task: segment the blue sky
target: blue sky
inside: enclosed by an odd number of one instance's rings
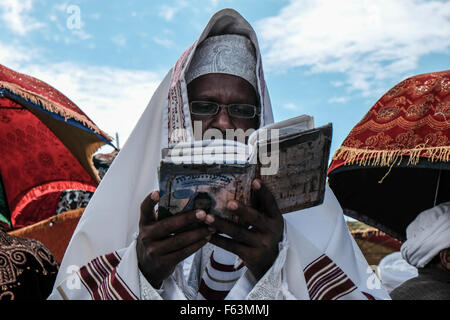
[[[88,1],[0,0],[0,63],[43,80],[60,90],[81,107],[101,128],[112,136],[119,131],[120,145],[124,143],[146,106],[158,84],[180,55],[198,36],[214,12],[229,7],[238,10],[256,30],[261,45],[266,78],[277,121],[303,114],[313,115],[317,126],[332,122],[334,126],[332,153],[336,150],[353,127],[384,92],[403,79],[416,74],[450,69],[450,1],[402,0],[322,0],[171,0],[163,1],[133,0],[129,1],[105,0]]]

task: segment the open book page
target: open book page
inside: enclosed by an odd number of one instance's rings
[[[272,129],[279,129],[279,136],[285,136],[309,130],[314,128],[314,121],[313,117],[306,115],[302,115],[293,118],[270,124],[260,128],[251,134],[248,140],[249,145],[253,146],[258,142],[256,141],[261,139],[265,140],[269,138],[264,135],[268,134],[269,136]]]
[[[202,209],[208,212],[231,218],[226,209],[226,202],[234,199],[250,205],[251,183],[255,177],[260,177],[274,195],[281,212],[285,213],[313,206],[322,203],[325,189],[325,182],[331,139],[331,125],[315,129],[312,116],[301,116],[267,126],[259,129],[249,136],[247,144],[231,140],[201,140],[184,143],[162,150],[162,161],[159,169],[160,189],[159,218],[163,218],[171,215],[196,209]]]
[[[170,148],[166,148],[162,150],[162,161],[169,163],[198,164],[243,164],[247,163],[254,147],[232,140],[201,140],[197,141],[180,143],[175,146]]]

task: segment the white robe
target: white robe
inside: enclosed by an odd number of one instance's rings
[[[138,228],[140,202],[152,191],[158,189],[157,169],[160,159],[160,150],[169,144],[192,139],[192,129],[184,74],[196,49],[197,44],[208,36],[216,34],[235,33],[247,36],[255,46],[257,57],[258,94],[261,102],[260,124],[265,125],[273,122],[270,100],[264,80],[260,52],[255,32],[247,22],[234,10],[226,9],[220,11],[213,16],[198,40],[184,53],[159,86],[128,140],[100,184],[81,218],[67,249],[50,299],[196,299],[199,282],[213,245],[209,244],[198,251],[189,269],[180,262],[173,274],[165,280],[160,290],[155,290],[139,272],[135,247]],[[227,299],[389,299],[388,295],[370,268],[347,228],[342,211],[331,190],[327,186],[324,203],[319,206],[284,215],[285,228],[277,259],[264,276],[257,282],[247,269],[228,294]]]

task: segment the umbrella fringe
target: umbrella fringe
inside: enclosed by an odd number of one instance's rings
[[[87,158],[89,165],[93,168],[91,176],[94,175],[92,178],[98,183],[100,183],[101,179],[98,173],[98,171],[95,167],[93,159],[93,155],[100,147],[104,145],[104,143],[102,142],[96,142],[98,143],[94,143],[89,146],[88,147],[86,151]]]
[[[14,84],[2,81],[0,81],[0,88],[4,88],[36,105],[41,105],[45,110],[61,115],[66,121],[69,119],[73,119],[81,123],[98,134],[104,134],[95,124],[84,116],[57,103],[51,101],[44,97],[39,94],[33,93]],[[111,137],[107,136],[109,140],[113,140]]]
[[[382,150],[373,150],[353,148],[342,146],[336,151],[332,159],[333,161],[338,160],[344,160],[346,165],[357,164],[363,166],[387,166],[391,167],[396,164],[399,165],[402,161],[404,156],[408,156],[409,158],[407,165],[417,165],[421,157],[428,158],[429,161],[434,162],[439,161],[446,162],[450,162],[450,146],[430,147],[426,147],[422,144],[412,149]]]

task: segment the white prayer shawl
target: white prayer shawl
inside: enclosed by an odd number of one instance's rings
[[[403,244],[401,248],[401,252],[404,259],[410,264],[418,268],[422,268],[428,264],[442,250],[450,247],[450,202],[446,202],[424,211],[417,216],[408,226],[406,231],[407,239]]]
[[[414,278],[418,276],[418,271],[415,267],[410,265],[407,261],[402,258],[401,252],[397,251],[384,257],[379,263],[377,267],[377,272],[380,279],[382,283],[386,289],[389,293],[399,286],[404,282],[410,279]]]
[[[186,140],[193,136],[184,74],[199,42],[211,35],[233,33],[247,36],[256,48],[258,92],[262,107],[260,122],[262,126],[273,122],[270,100],[264,80],[259,47],[254,30],[235,10],[227,9],[220,11],[213,16],[198,40],[184,53],[159,86],[128,140],[101,182],[79,222],[67,249],[50,299],[196,299],[199,282],[214,246],[208,243],[196,253],[190,269],[181,262],[173,274],[163,282],[163,286],[159,291],[152,288],[139,271],[135,249],[141,201],[152,191],[158,189],[157,169],[160,159],[160,150],[168,144]],[[340,207],[330,188],[326,187],[324,204],[316,207],[284,215],[285,222],[284,239],[279,245],[279,255],[271,268],[257,283],[249,271],[245,270],[225,299],[389,299],[388,295],[372,271],[348,230]]]

